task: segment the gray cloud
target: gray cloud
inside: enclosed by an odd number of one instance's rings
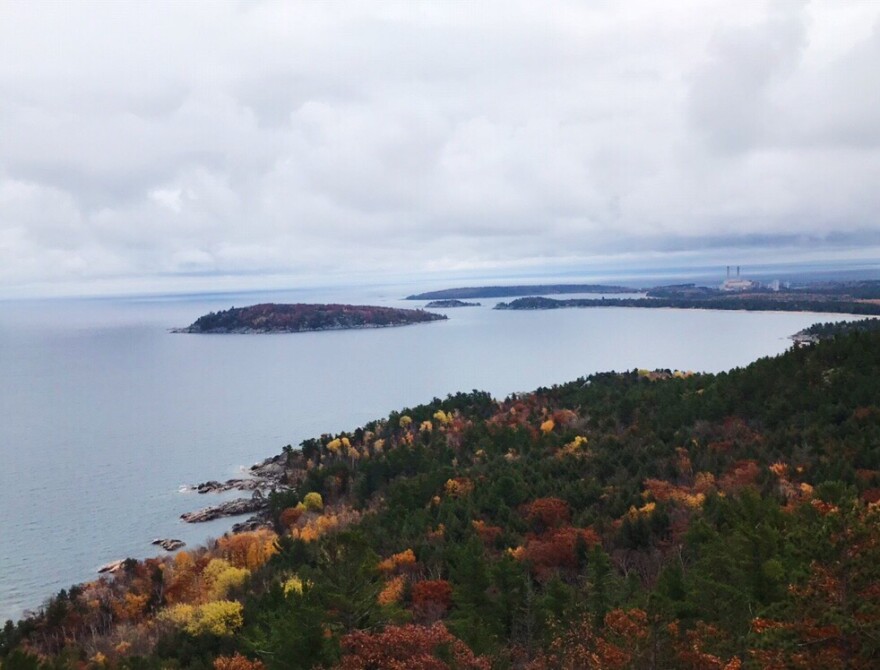
[[[53,285],[149,286],[150,277],[210,278],[225,275],[316,277],[518,267],[592,262],[603,256],[632,263],[683,250],[711,255],[724,248],[829,250],[878,246],[880,189],[880,7],[870,0],[765,1],[733,6],[722,1],[557,3],[292,3],[269,0],[257,3],[4,3],[0,11],[0,289],[8,295]]]

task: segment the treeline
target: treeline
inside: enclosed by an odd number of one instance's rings
[[[880,299],[880,280],[855,280],[853,281],[817,283],[808,284],[790,289],[794,292],[803,292],[856,299],[871,300]]]
[[[349,432],[306,440],[299,451],[286,449],[288,482],[295,489],[271,497],[273,529],[223,538],[214,546],[168,558],[129,562],[118,575],[62,592],[33,617],[6,626],[0,638],[3,669],[84,667],[243,670],[311,668],[513,669],[590,668],[875,668],[880,657],[880,494],[880,333],[854,332],[716,376],[669,371],[605,373],[497,401],[482,392],[462,393],[398,412]]]

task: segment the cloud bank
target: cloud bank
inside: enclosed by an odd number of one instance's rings
[[[0,290],[10,293],[41,287],[168,277],[262,276],[315,277],[572,265],[615,256],[631,260],[672,253],[708,254],[728,248],[759,249],[766,255],[794,248],[820,255],[877,248],[880,229],[880,6],[872,0],[615,2],[247,2],[206,3],[17,2],[0,4]]]

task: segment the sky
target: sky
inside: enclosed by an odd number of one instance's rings
[[[398,277],[447,276],[717,263],[722,265],[795,260],[840,262],[880,259],[880,3],[875,0],[710,0],[470,1],[294,2],[257,1],[167,2],[0,0],[0,296],[109,292],[277,287]]]

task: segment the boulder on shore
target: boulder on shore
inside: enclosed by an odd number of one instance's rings
[[[122,559],[110,562],[100,567],[97,571],[100,574],[108,573],[113,574],[117,572],[122,569],[127,559]]]
[[[153,540],[151,544],[159,546],[163,549],[170,552],[174,551],[186,545],[185,542],[178,539],[166,539],[158,538]]]

